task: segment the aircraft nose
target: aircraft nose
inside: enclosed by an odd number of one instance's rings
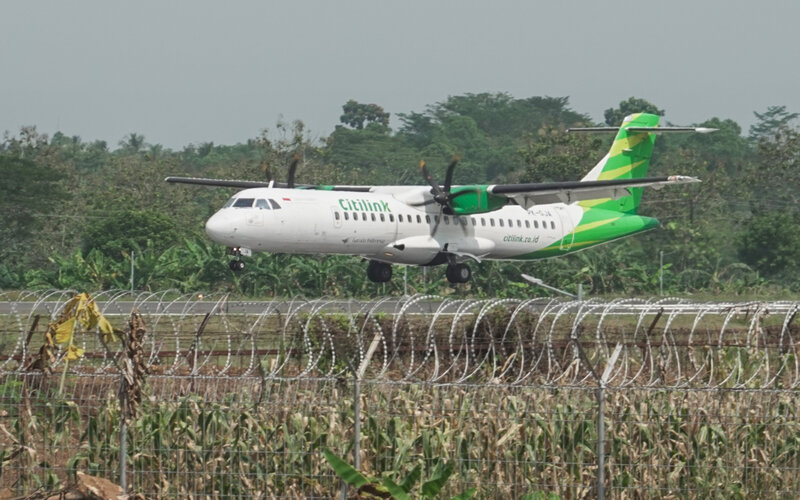
[[[236,231],[235,225],[225,215],[218,212],[208,219],[205,226],[206,234],[213,240],[222,244],[231,244],[231,241]]]

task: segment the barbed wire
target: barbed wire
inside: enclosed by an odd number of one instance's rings
[[[113,289],[92,294],[103,312],[116,325],[133,310],[139,311],[149,330],[144,355],[155,374],[166,376],[219,376],[242,380],[359,377],[368,381],[404,381],[446,384],[549,385],[594,385],[644,387],[751,389],[766,388],[797,389],[800,385],[796,319],[800,301],[700,303],[674,297],[573,301],[546,299],[464,299],[422,295],[364,301],[323,298],[255,302],[219,295],[182,294],[174,290],[132,293]],[[46,320],[33,331],[36,314],[53,320],[75,292],[71,290],[0,292],[5,331],[0,332],[0,372],[17,372],[36,351]],[[86,354],[78,361],[69,362],[69,369],[82,373],[106,373],[113,370],[120,346],[105,350],[97,335],[83,335],[78,341]],[[64,367],[63,352],[52,366],[57,370]]]

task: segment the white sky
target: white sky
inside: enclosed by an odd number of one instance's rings
[[[0,3],[0,130],[16,134],[22,125],[36,125],[40,132],[79,135],[84,141],[106,140],[113,149],[128,132],[144,134],[146,141],[178,150],[191,143],[235,144],[257,136],[263,128],[273,129],[278,119],[304,121],[314,137],[327,136],[339,122],[341,107],[348,99],[379,104],[392,114],[424,110],[425,106],[463,93],[506,92],[519,99],[534,96],[569,96],[571,107],[602,122],[604,110],[631,96],[644,98],[665,109],[668,121],[686,125],[713,117],[732,118],[747,132],[756,112],[773,105],[786,105],[789,111],[800,111],[799,2],[719,0],[621,1],[396,1],[156,1],[116,2],[101,0],[69,2],[13,0]]]

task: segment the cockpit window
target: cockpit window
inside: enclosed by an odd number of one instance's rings
[[[265,199],[257,199],[256,202],[256,207],[262,209],[270,209],[269,205]]]
[[[248,208],[253,206],[254,199],[252,198],[238,198],[233,205],[236,208]]]
[[[234,201],[235,201],[235,197],[231,197],[225,204],[223,207],[223,208],[227,208],[233,205]]]
[[[275,200],[271,199],[269,199],[269,202],[273,209],[281,209],[281,207]]]

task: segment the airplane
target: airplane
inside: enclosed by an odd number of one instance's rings
[[[627,116],[619,127],[588,127],[567,130],[571,132],[616,132],[616,136],[608,153],[579,181],[519,184],[451,185],[457,157],[448,166],[443,186],[435,181],[422,160],[419,168],[428,185],[416,186],[329,186],[295,185],[297,158],[291,163],[287,183],[181,177],[166,177],[166,182],[240,188],[205,224],[206,233],[213,240],[228,247],[231,270],[240,271],[245,267],[241,257],[257,252],[305,254],[344,254],[368,259],[367,276],[372,282],[381,283],[391,280],[393,264],[427,266],[446,265],[446,279],[452,283],[466,283],[472,275],[468,262],[479,263],[483,260],[533,260],[560,256],[656,228],[658,220],[637,214],[643,188],[700,182],[692,176],[646,177],[656,133],[675,132],[711,133],[717,129],[697,127],[658,127],[658,115],[639,113]]]

